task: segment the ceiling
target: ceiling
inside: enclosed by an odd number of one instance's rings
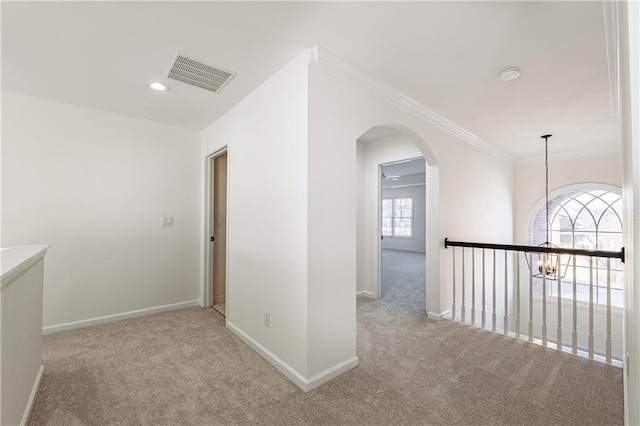
[[[403,177],[411,175],[420,174],[424,174],[426,170],[426,166],[424,158],[414,159],[414,160],[391,163],[392,164],[383,165],[382,169],[383,173],[387,176],[396,176]]]
[[[620,149],[619,129],[611,105],[602,2],[472,2],[234,2],[2,2],[2,89],[125,114],[201,130],[213,122],[304,49],[319,45],[448,119],[517,160],[542,154],[541,134],[554,133],[549,152],[556,154]],[[164,78],[176,52],[238,73],[218,95]],[[509,65],[522,68],[521,78],[503,84],[496,75]],[[158,80],[170,83],[170,92],[154,92],[147,83]]]

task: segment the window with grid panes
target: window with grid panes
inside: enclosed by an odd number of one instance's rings
[[[561,247],[594,250],[619,251],[622,246],[622,205],[621,196],[615,193],[603,190],[576,190],[555,197],[549,201],[550,226],[549,237],[551,244]],[[589,302],[589,293],[590,271],[592,271],[593,287],[593,299],[596,304],[606,305],[607,259],[595,257],[591,268],[587,257],[576,256],[576,279],[578,300]],[[610,259],[611,301],[612,306],[622,307],[623,299],[623,265],[619,259]],[[561,289],[561,297],[571,300],[573,296],[573,257],[562,255],[560,261]],[[546,226],[545,209],[544,204],[534,218],[532,230],[532,244],[538,245],[546,241]],[[547,295],[557,297],[557,285],[547,285]],[[541,278],[535,278],[534,292],[540,294],[542,290]]]
[[[390,198],[382,200],[382,235],[391,237],[412,238],[413,218],[413,200],[409,197],[401,198]]]

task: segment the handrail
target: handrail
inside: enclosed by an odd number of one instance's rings
[[[447,237],[444,240],[444,247],[447,248],[450,246],[457,247],[463,247],[478,248],[500,250],[507,250],[531,253],[543,253],[562,254],[586,256],[590,257],[613,258],[620,259],[624,264],[625,258],[625,250],[623,246],[619,252],[613,251],[591,250],[553,247],[518,245],[500,244],[484,243],[470,242],[450,241]]]

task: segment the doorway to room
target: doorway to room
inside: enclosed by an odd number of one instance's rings
[[[222,315],[226,317],[226,291],[227,225],[227,151],[217,155],[210,159],[211,180],[210,185],[211,191],[210,198],[211,202],[210,229],[211,233],[210,240],[211,265],[210,280],[211,297],[210,301],[211,307]]]
[[[422,157],[402,160],[380,165],[380,233],[381,237],[380,252],[380,297],[384,300],[406,305],[424,312],[426,303],[426,253],[426,162]]]

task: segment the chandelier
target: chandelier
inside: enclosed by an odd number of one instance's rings
[[[550,280],[557,280],[560,269],[560,257],[558,254],[546,253],[537,253],[538,261],[536,266],[537,272],[534,272],[533,265],[529,265],[534,277],[544,278]],[[548,134],[540,137],[545,140],[545,207],[546,229],[546,238],[544,242],[537,247],[547,248],[559,248],[550,242],[549,193],[549,176],[548,153],[548,140],[552,135]],[[568,268],[568,261],[562,275],[563,279]],[[529,263],[529,259],[526,257],[527,263]]]

